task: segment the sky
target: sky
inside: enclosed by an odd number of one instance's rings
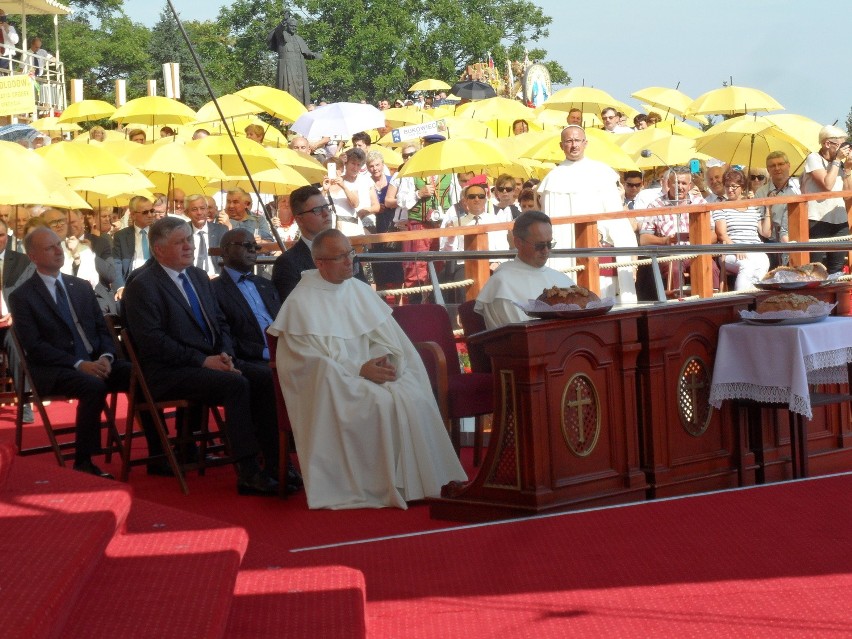
[[[649,86],[676,87],[694,98],[727,82],[760,89],[775,98],[790,113],[799,113],[826,125],[836,122],[843,128],[852,105],[852,47],[849,43],[848,28],[852,21],[852,3],[848,0],[819,0],[810,4],[791,0],[714,0],[706,3],[687,0],[610,0],[604,3],[590,3],[584,0],[540,0],[533,2],[552,18],[549,38],[531,45],[548,50],[548,58],[559,62],[572,78],[571,86],[595,86],[636,108],[641,104],[629,94]],[[202,20],[215,18],[224,0],[172,0],[182,19]],[[125,0],[125,11],[132,20],[152,26],[166,3],[155,0]]]

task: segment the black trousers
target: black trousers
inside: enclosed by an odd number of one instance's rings
[[[809,234],[810,238],[822,238],[841,237],[849,234],[849,227],[847,223],[832,224],[825,222],[811,221],[809,224]],[[810,258],[811,262],[820,262],[824,264],[829,274],[841,272],[845,261],[846,253],[842,251],[835,252],[814,252],[810,253]]]

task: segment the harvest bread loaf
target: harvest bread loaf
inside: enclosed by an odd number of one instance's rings
[[[787,281],[819,281],[826,280],[828,276],[827,270],[823,264],[819,263],[810,263],[799,267],[781,266],[771,270],[762,279],[767,280],[776,279],[776,276]]]
[[[756,310],[759,313],[796,310],[805,311],[813,304],[818,304],[819,300],[811,296],[792,293],[787,293],[770,296],[758,302]]]
[[[563,288],[555,286],[544,290],[542,294],[537,299],[553,306],[561,304],[574,304],[586,309],[588,302],[599,301],[600,298],[593,292],[580,286],[574,286]]]

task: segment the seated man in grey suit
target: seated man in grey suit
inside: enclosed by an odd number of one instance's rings
[[[112,252],[115,268],[115,299],[121,300],[125,283],[131,271],[143,265],[151,257],[150,240],[148,236],[149,226],[155,221],[154,203],[142,196],[135,196],[130,201],[129,206],[131,225],[117,232],[113,238]]]
[[[101,416],[108,392],[127,390],[131,365],[125,361],[115,359],[114,344],[91,286],[87,281],[60,272],[65,258],[61,238],[48,227],[37,227],[26,236],[24,242],[28,257],[35,264],[36,273],[15,289],[9,300],[12,317],[37,389],[44,394],[61,394],[78,399],[76,418],[74,469],[102,477],[113,478],[95,466],[90,457],[100,449]]]
[[[303,186],[293,191],[290,196],[290,206],[300,231],[300,238],[293,246],[276,259],[273,267],[272,280],[283,302],[299,282],[302,272],[316,267],[311,256],[311,244],[313,239],[319,232],[332,227],[332,215],[330,205],[319,189],[313,186]]]
[[[206,195],[194,194],[186,198],[184,212],[189,218],[191,224],[194,244],[194,265],[204,271],[212,278],[220,274],[221,270],[218,258],[208,254],[209,249],[220,247],[222,237],[228,229],[225,225],[215,222],[208,221],[208,205]]]
[[[210,282],[229,327],[235,354],[235,364],[245,375],[251,371],[252,391],[258,399],[253,405],[255,424],[261,422],[269,416],[275,414],[273,376],[269,366],[270,356],[267,343],[266,330],[276,316],[281,306],[281,301],[272,283],[268,280],[253,274],[258,248],[253,234],[246,229],[234,229],[225,233],[221,243],[224,265],[222,274]],[[287,490],[292,493],[302,485],[301,477],[288,461],[287,468]],[[257,430],[259,439],[271,430],[268,426]],[[274,440],[262,448],[278,445]],[[272,426],[272,434],[277,433],[277,423]]]
[[[129,332],[134,340],[142,369],[156,400],[182,399],[225,407],[226,431],[233,457],[237,460],[239,494],[276,495],[278,483],[273,478],[277,470],[277,425],[273,401],[260,396],[263,379],[255,375],[257,366],[236,367],[229,328],[205,272],[193,267],[193,243],[189,224],[175,217],[166,217],[155,222],[150,228],[149,240],[154,259],[148,266],[137,271],[127,286],[123,299]],[[262,471],[257,458],[262,451],[268,469]],[[269,413],[260,419],[258,414],[263,408]],[[256,428],[263,431],[258,438]]]

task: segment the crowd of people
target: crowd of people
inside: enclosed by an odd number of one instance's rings
[[[550,258],[552,249],[573,247],[573,227],[551,220],[580,214],[648,209],[645,215],[598,222],[600,245],[632,248],[689,243],[689,216],[652,210],[709,202],[731,202],[712,216],[710,234],[722,245],[789,241],[786,205],[749,206],[748,198],[852,189],[852,160],[844,131],[828,125],[819,132],[820,151],[807,156],[801,180],[791,176],[791,164],[783,152],[769,153],[764,169],[711,163],[699,168],[675,165],[655,174],[616,170],[585,155],[589,140],[577,110],[569,112],[559,140],[565,159],[541,180],[471,172],[402,177],[401,168],[424,148],[445,140],[437,133],[401,144],[402,166],[389,168],[365,131],[346,141],[290,137],[291,149],[324,160],[328,174],[322,181],[264,201],[238,188],[212,196],[173,191],[132,198],[126,207],[76,211],[37,206],[0,206],[1,330],[14,325],[39,390],[78,398],[75,469],[107,477],[91,458],[99,449],[101,413],[108,392],[127,389],[129,372],[104,324],[104,314],[122,314],[138,352],[143,372],[156,399],[184,399],[224,407],[227,439],[238,470],[237,488],[241,494],[275,494],[280,467],[273,383],[282,386],[311,508],[404,507],[407,501],[440,494],[441,485],[466,478],[451,445],[419,357],[374,290],[415,287],[429,282],[425,261],[375,262],[354,255],[349,237],[367,234],[512,222],[513,230],[489,232],[488,249],[517,251],[513,260],[494,260],[475,307],[490,329],[529,318],[516,306],[550,286],[570,286],[572,260]],[[451,256],[464,248],[459,236],[376,244],[377,252],[444,250],[440,281],[457,282],[464,277],[463,262]],[[750,288],[772,265],[763,253],[737,253],[733,246],[714,272],[714,287],[730,275],[735,289]],[[624,255],[601,278],[601,293],[627,305],[648,294]],[[836,237],[849,232],[842,198],[809,201],[810,237]],[[613,107],[600,112],[604,130],[618,134],[655,123],[653,114],[636,119],[630,129]],[[277,251],[281,241],[287,245],[270,270],[256,267],[257,254]],[[838,253],[815,254],[833,274],[843,267]],[[143,423],[151,455],[163,452],[149,421]],[[690,267],[667,265],[664,277],[684,281]],[[299,490],[303,479],[293,466],[286,472],[288,490]],[[155,458],[146,467],[151,475],[170,475],[172,470]],[[251,124],[244,135],[263,144],[265,129]],[[128,131],[129,139],[145,144],[146,132]],[[269,352],[267,332],[278,336],[277,352]],[[529,129],[520,119],[511,127],[518,136]],[[269,361],[276,360],[279,379],[273,378]],[[89,137],[104,136],[95,126]],[[14,350],[7,334],[4,348]]]

